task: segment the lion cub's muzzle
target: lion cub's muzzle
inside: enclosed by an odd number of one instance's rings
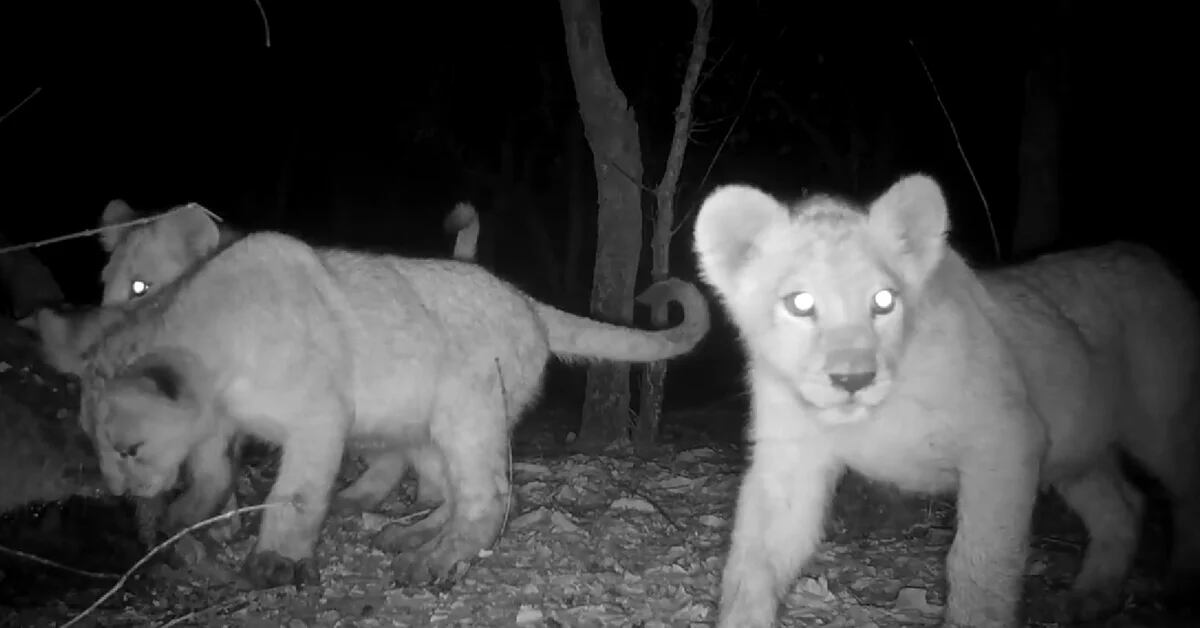
[[[840,408],[845,410],[860,409],[877,405],[887,395],[887,377],[881,376],[875,352],[871,349],[848,348],[832,350],[826,356],[818,371],[813,374],[801,391],[810,403],[822,409],[833,409]],[[851,419],[839,417],[834,422],[842,423]],[[853,417],[864,418],[860,413],[854,412]]]
[[[877,371],[877,364],[874,350],[853,348],[847,349],[833,350],[827,355],[824,366],[824,370],[828,377],[831,385],[849,395],[853,395],[866,388],[875,382]]]

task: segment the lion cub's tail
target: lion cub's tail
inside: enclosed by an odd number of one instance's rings
[[[444,219],[443,228],[449,233],[456,234],[452,258],[464,261],[475,261],[477,253],[477,244],[480,231],[480,222],[477,210],[469,202],[459,202]]]
[[[704,337],[710,326],[709,304],[694,284],[673,278],[652,285],[635,299],[640,303],[651,305],[673,300],[681,304],[684,311],[684,321],[673,328],[655,331],[645,331],[602,322],[571,314],[539,302],[535,302],[536,311],[546,327],[552,353],[564,360],[604,360],[638,362],[648,362],[675,357],[688,352]]]

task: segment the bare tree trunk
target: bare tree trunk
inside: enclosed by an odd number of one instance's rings
[[[713,11],[711,0],[692,0],[697,14],[691,53],[681,89],[679,102],[675,111],[675,124],[671,147],[662,177],[655,191],[656,207],[651,245],[652,262],[651,277],[655,282],[667,279],[669,275],[669,248],[674,226],[674,203],[691,129],[693,101],[701,70],[705,60]],[[648,454],[657,438],[661,417],[663,389],[667,365],[660,361],[647,365],[642,374],[636,441],[638,449]],[[664,303],[652,307],[651,315],[653,326],[662,327],[668,323],[668,305]]]
[[[633,299],[641,246],[640,178],[643,170],[636,118],[623,93],[617,85],[608,61],[602,33],[600,0],[560,0],[568,58],[586,136],[593,155],[598,197],[597,244],[591,299],[592,315],[619,324],[632,324]],[[589,369],[580,432],[580,446],[587,448],[628,440],[627,428],[630,400],[629,365],[622,363],[592,365]]]

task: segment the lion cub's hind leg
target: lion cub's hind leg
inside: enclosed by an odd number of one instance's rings
[[[365,510],[374,510],[400,482],[409,465],[408,459],[400,448],[364,454],[368,466],[355,481],[338,493],[335,506],[342,511]]]
[[[1083,475],[1054,483],[1054,487],[1066,503],[1081,519],[1089,537],[1082,564],[1062,611],[1064,621],[1096,621],[1119,611],[1122,604],[1122,589],[1135,555],[1144,507],[1144,496],[1124,476],[1114,453]]]
[[[441,467],[441,458],[432,447],[405,447],[374,453],[364,456],[367,460],[367,469],[350,485],[340,491],[336,500],[337,508],[348,511],[361,510],[374,510],[400,482],[411,463],[417,477],[418,485],[415,506],[424,507],[436,507],[444,501],[444,472]]]
[[[448,490],[446,486],[446,473],[442,456],[435,447],[427,446],[411,451],[411,459],[417,482],[417,488],[414,505],[422,508],[435,507],[443,503]]]
[[[510,494],[507,472],[508,422],[493,375],[489,385],[462,386],[448,401],[445,394],[435,411],[431,431],[432,444],[444,459],[446,499],[434,514],[448,517],[444,524],[432,531],[431,526],[396,528],[394,523],[380,533],[381,546],[397,549],[412,545],[413,540],[429,537],[424,543],[396,558],[392,566],[398,582],[419,583],[450,580],[458,563],[468,561],[493,541],[500,530]],[[462,430],[462,416],[474,415],[470,430]]]

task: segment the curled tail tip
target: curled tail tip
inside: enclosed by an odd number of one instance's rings
[[[694,283],[673,277],[652,284],[634,299],[638,302],[652,307],[674,301],[680,303],[684,312],[684,321],[676,328],[682,331],[686,330],[687,335],[697,341],[706,334],[710,326],[709,302]]]
[[[478,213],[473,204],[465,201],[456,204],[453,208],[447,215],[443,223],[443,227],[447,233],[455,233],[464,229],[473,224],[478,222]]]

